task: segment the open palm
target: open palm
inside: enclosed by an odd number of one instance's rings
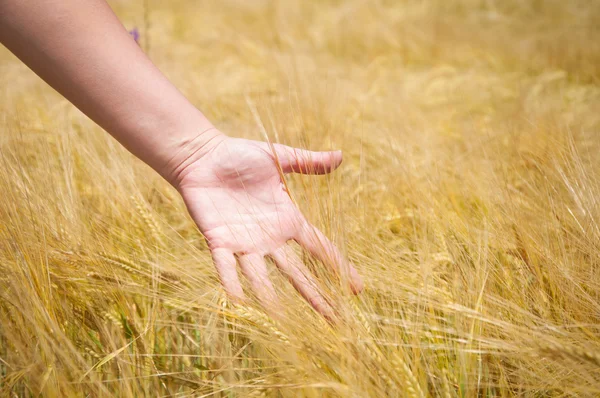
[[[234,299],[242,300],[244,295],[236,269],[236,258],[244,275],[249,281],[256,295],[265,306],[274,307],[277,303],[275,291],[269,279],[264,256],[270,256],[284,274],[288,276],[295,287],[317,310],[327,316],[331,315],[331,308],[319,293],[313,277],[295,253],[287,244],[291,239],[296,241],[322,262],[333,267],[339,273],[347,276],[353,291],[358,293],[362,288],[362,282],[357,272],[344,258],[334,245],[317,229],[309,224],[288,195],[282,173],[298,172],[305,174],[325,174],[337,168],[342,160],[341,152],[311,152],[281,145],[234,138],[227,138],[214,145],[204,156],[188,166],[182,174],[179,189],[191,215],[207,240],[220,278],[228,294]]]

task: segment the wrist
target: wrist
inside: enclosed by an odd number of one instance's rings
[[[221,142],[228,137],[212,125],[194,136],[185,137],[180,139],[172,146],[171,151],[172,154],[162,169],[157,171],[173,186],[178,188],[182,180],[189,170],[190,166],[194,164],[208,153]]]

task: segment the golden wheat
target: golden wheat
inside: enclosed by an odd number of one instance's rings
[[[175,190],[128,153],[5,50],[0,53],[0,396],[185,396],[362,397],[595,396],[600,394],[600,6],[598,1],[379,0],[373,1],[151,1],[115,0],[110,2],[128,28],[141,27],[141,45],[159,67],[224,133],[316,149],[343,149],[345,162],[331,177],[290,177],[287,182],[297,204],[350,257],[366,280],[366,291],[354,298],[329,269],[302,255],[338,315],[333,325],[316,315],[273,267],[271,275],[285,311],[274,320],[253,300],[239,307],[228,303],[218,282],[206,243],[193,224]]]

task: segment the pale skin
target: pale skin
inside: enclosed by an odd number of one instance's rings
[[[241,302],[246,299],[237,272],[238,267],[263,305],[275,312],[279,307],[275,290],[268,276],[265,257],[270,257],[296,288],[315,309],[327,317],[333,317],[333,309],[320,293],[315,279],[290,245],[294,240],[348,282],[354,294],[362,290],[363,282],[355,269],[326,237],[305,219],[287,192],[283,177],[285,173],[326,174],[337,168],[342,160],[341,152],[313,152],[281,145],[230,137],[217,130],[203,114],[184,97],[153,64],[131,37],[104,0],[0,0],[0,41],[36,73],[116,139],[131,152],[161,175],[178,190],[194,220],[208,242],[218,275],[228,295],[235,301]]]

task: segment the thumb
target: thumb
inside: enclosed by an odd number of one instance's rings
[[[337,151],[317,152],[300,149],[278,144],[274,144],[275,156],[281,168],[284,173],[317,174],[328,174],[337,168],[342,163],[342,151]]]

